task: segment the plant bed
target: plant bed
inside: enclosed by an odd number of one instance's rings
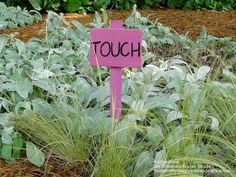
[[[177,33],[185,35],[187,32],[190,38],[195,39],[199,36],[201,29],[203,25],[207,28],[208,33],[214,36],[219,37],[231,37],[236,40],[236,11],[221,12],[209,11],[204,11],[206,10],[200,11],[182,10],[163,8],[153,8],[155,9],[140,10],[142,16],[148,16],[151,20],[155,21],[156,20],[166,26],[173,28]],[[16,32],[19,33],[17,37],[25,42],[29,40],[32,37],[43,37],[45,34],[38,34],[38,31],[44,29],[44,22],[35,24],[25,27],[19,28],[16,30],[0,30],[0,34],[2,33],[8,34]],[[94,18],[94,14],[81,15],[74,13],[66,13],[65,16],[66,19],[70,20],[74,19],[79,21],[83,24],[89,24],[92,20]],[[109,19],[120,19],[125,20],[129,15],[132,11],[113,10],[108,11]],[[44,19],[46,18],[46,15],[43,15]]]
[[[94,176],[109,177],[132,176],[137,177],[142,176],[181,175],[204,177],[208,176],[209,170],[219,170],[223,176],[236,176],[234,155],[236,151],[234,132],[235,121],[235,89],[236,77],[233,63],[236,55],[236,43],[228,38],[217,38],[208,34],[203,27],[199,38],[193,41],[185,36],[176,34],[173,30],[159,23],[155,23],[140,15],[135,8],[124,24],[125,28],[137,28],[143,30],[143,54],[142,69],[123,69],[123,105],[122,116],[120,120],[109,119],[109,71],[107,67],[91,68],[89,61],[89,29],[76,21],[72,21],[73,26],[61,16],[50,11],[46,21],[46,35],[43,39],[33,38],[25,43],[11,36],[1,34],[1,58],[0,63],[1,85],[1,158],[11,162],[20,157],[21,150],[25,151],[28,160],[43,169],[47,169],[47,164],[55,165],[58,159],[60,163],[70,165],[70,171],[76,168],[80,176]],[[184,168],[194,168],[197,164],[200,172],[163,171],[161,166],[177,162]],[[104,10],[101,17],[97,13],[90,26],[98,28],[108,27],[109,23],[107,14]],[[47,163],[48,156],[55,163]]]

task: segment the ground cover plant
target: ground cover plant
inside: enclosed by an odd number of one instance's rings
[[[81,176],[208,176],[235,176],[235,160],[233,159],[236,149],[233,139],[234,125],[228,126],[235,114],[234,106],[235,102],[235,69],[236,43],[228,38],[220,39],[207,35],[203,27],[202,33],[198,40],[192,41],[186,36],[176,34],[172,29],[163,26],[157,22],[152,22],[138,13],[134,7],[133,13],[125,22],[125,28],[138,28],[143,30],[143,69],[123,69],[123,104],[122,119],[118,121],[108,118],[109,106],[109,71],[107,67],[93,68],[89,66],[89,29],[76,21],[72,22],[76,29],[60,15],[50,11],[46,23],[46,35],[44,39],[32,38],[28,43],[24,43],[12,36],[6,35],[0,35],[0,58],[1,138],[1,158],[10,161],[17,159],[25,148],[27,157],[31,162],[38,166],[42,166],[48,158],[56,159],[72,167],[77,167]],[[104,27],[108,26],[107,14],[103,11],[102,18],[97,14],[91,26],[98,27]],[[169,166],[178,163],[185,169],[174,171],[168,171]],[[200,166],[198,171],[186,171],[185,167],[196,166]]]
[[[13,28],[22,27],[26,25],[30,25],[31,24],[36,23],[42,20],[42,16],[38,12],[34,10],[28,11],[25,9],[21,9],[21,7],[16,7],[10,6],[12,7],[7,7],[4,3],[0,2],[0,30],[2,29],[9,28]]]

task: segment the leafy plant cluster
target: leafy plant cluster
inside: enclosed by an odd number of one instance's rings
[[[23,26],[32,24],[36,22],[36,23],[42,20],[42,16],[38,12],[34,10],[28,11],[24,8],[25,9],[21,9],[21,7],[7,7],[4,3],[0,2],[0,29],[11,28],[23,27]]]
[[[20,5],[24,7],[26,6],[30,8],[31,5],[35,10],[57,10],[69,12],[92,12],[99,11],[102,9],[108,9],[112,8],[121,9],[125,10],[130,9],[136,4],[140,8],[144,9],[160,5],[173,8],[196,9],[201,9],[206,8],[204,9],[223,10],[232,10],[236,8],[236,0],[98,0],[42,0],[23,0],[27,2],[24,2],[16,0],[9,0],[6,2],[10,5]]]
[[[206,8],[204,9],[222,10],[232,10],[236,8],[236,1],[234,0],[161,0],[159,1],[169,7],[174,8],[194,9],[199,9]]]
[[[152,1],[148,1],[144,0],[140,1],[132,0],[105,0],[68,0],[64,1],[60,0],[46,0],[48,1],[42,0],[29,0],[29,2],[36,10],[49,9],[56,10],[60,10],[68,12],[92,12],[99,11],[102,9],[111,9],[109,8],[124,9],[124,10],[131,9],[137,2],[139,6],[143,8],[147,8],[152,6],[155,4],[156,0]]]
[[[167,170],[169,165],[177,162],[183,165],[196,165],[222,171],[222,176],[236,176],[234,156],[236,149],[234,138],[230,133],[234,131],[234,125],[228,126],[235,117],[235,75],[232,68],[236,53],[236,43],[227,38],[220,39],[207,35],[203,28],[201,35],[197,41],[192,41],[185,36],[179,35],[169,28],[150,21],[146,18],[141,16],[134,7],[133,13],[125,22],[125,28],[140,28],[143,32],[143,69],[124,69],[123,74],[122,101],[123,105],[122,118],[118,121],[108,118],[109,110],[109,71],[107,67],[91,68],[89,62],[89,28],[82,25],[77,21],[73,21],[74,28],[60,15],[50,11],[46,23],[46,36],[42,39],[32,38],[28,43],[24,43],[12,36],[6,35],[0,35],[0,93],[1,117],[0,121],[1,129],[1,158],[11,161],[17,159],[25,147],[28,160],[38,166],[43,166],[48,152],[55,159],[59,159],[68,164],[79,168],[81,176],[164,176],[172,176],[176,174]],[[103,10],[102,19],[97,13],[91,27],[106,27],[108,23],[107,13]],[[211,76],[216,78],[211,65],[216,62],[223,63],[223,67],[216,66],[221,76],[219,81],[210,80]],[[183,172],[177,175],[198,176],[204,176],[206,171],[200,172]],[[200,66],[195,63],[202,62]]]
[[[18,6],[29,9],[32,9],[32,7],[28,0],[0,0],[0,2],[2,2],[6,4],[8,6]]]

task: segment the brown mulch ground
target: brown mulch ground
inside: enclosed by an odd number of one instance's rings
[[[208,33],[218,37],[231,37],[236,41],[236,11],[225,12],[205,11],[199,11],[181,10],[161,8],[156,8],[154,9],[144,10],[140,10],[142,16],[148,16],[152,20],[156,20],[166,26],[172,27],[175,30],[180,34],[184,34],[188,33],[188,34],[192,39],[196,39],[199,35],[202,25],[206,26]],[[42,23],[34,24],[29,26],[23,27],[16,29],[10,29],[0,30],[0,34],[3,33],[8,34],[16,32],[20,33],[16,36],[25,42],[29,40],[31,37],[35,36],[39,37],[43,37],[44,33],[38,34],[39,29],[44,29],[44,22],[40,22]],[[65,14],[66,19],[70,20],[73,19],[79,20],[82,24],[89,24],[92,20],[95,14],[82,15],[74,13],[72,14]],[[112,10],[108,12],[108,14],[110,19],[120,19],[125,20],[131,13],[131,11],[124,11]],[[46,18],[46,15],[43,15],[44,19]]]
[[[21,158],[14,162],[8,163],[1,160],[0,163],[0,177],[79,177],[81,176],[78,171],[78,169],[69,169],[68,166],[64,165],[61,163],[57,162],[57,164],[47,163],[45,163],[44,167],[39,168],[31,163],[25,158]]]

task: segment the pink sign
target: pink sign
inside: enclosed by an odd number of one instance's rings
[[[141,67],[142,63],[142,31],[137,29],[122,29],[123,23],[121,20],[112,20],[111,25],[109,29],[101,29],[95,28],[91,29],[90,34],[90,64],[93,66],[111,66],[110,73],[110,114],[112,117],[119,118],[121,114],[121,106],[122,84],[122,67]]]

